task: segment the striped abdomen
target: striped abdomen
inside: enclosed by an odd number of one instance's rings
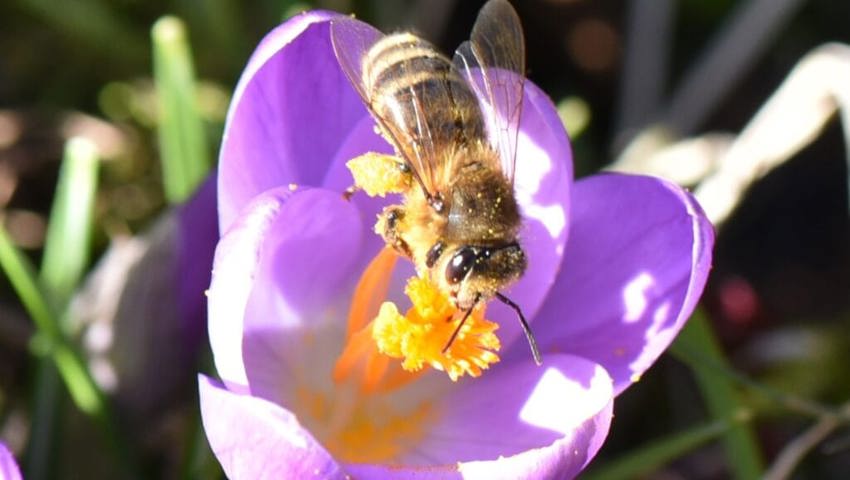
[[[363,60],[362,73],[372,110],[385,121],[384,125],[396,139],[410,138],[438,149],[448,146],[455,146],[479,139],[485,139],[485,129],[478,101],[463,79],[452,69],[450,60],[442,55],[428,42],[409,33],[399,33],[385,37],[371,47]],[[410,145],[396,145],[403,151],[414,147]],[[417,134],[428,138],[416,138]]]

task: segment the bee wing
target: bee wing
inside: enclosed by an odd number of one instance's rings
[[[523,98],[525,59],[525,49],[522,29],[516,10],[505,0],[490,0],[480,11],[469,40],[460,45],[453,58],[454,67],[467,82],[479,99],[488,125],[488,135],[492,146],[500,154],[502,170],[512,183],[514,178],[517,144]]]
[[[434,140],[424,112],[428,107],[413,89],[404,98],[400,97],[392,99],[398,102],[404,101],[411,102],[409,108],[396,108],[392,117],[385,117],[374,107],[376,99],[372,98],[368,85],[374,85],[374,79],[364,77],[363,61],[372,46],[385,37],[383,33],[365,23],[349,18],[340,18],[331,22],[331,39],[336,56],[342,69],[365,103],[385,134],[389,136],[392,142],[410,168],[413,175],[428,198],[435,198],[438,188],[438,177],[444,168],[439,162],[439,157],[436,153]],[[448,86],[443,86],[448,96]],[[412,116],[403,112],[413,112]]]
[[[363,78],[362,61],[371,46],[384,37],[383,33],[367,24],[349,17],[332,20],[331,25],[331,40],[335,54],[343,71],[358,93],[367,105],[371,105],[370,97]]]

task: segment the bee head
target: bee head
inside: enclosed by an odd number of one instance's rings
[[[520,277],[527,266],[527,262],[524,252],[516,241],[505,245],[495,246],[460,246],[448,255],[444,268],[444,279],[450,290],[457,306],[461,309],[469,308],[478,301],[488,299]]]

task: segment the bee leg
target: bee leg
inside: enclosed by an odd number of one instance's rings
[[[353,195],[359,191],[361,190],[361,188],[355,184],[347,188],[342,194],[343,199],[347,201],[350,201]]]
[[[375,231],[383,238],[387,245],[391,246],[398,252],[408,258],[412,258],[412,252],[409,246],[402,236],[403,224],[405,213],[404,208],[396,204],[385,208],[379,216],[378,221],[375,226]]]

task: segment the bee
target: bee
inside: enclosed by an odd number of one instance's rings
[[[464,316],[443,350],[447,350],[476,305],[496,298],[515,311],[537,364],[541,362],[536,342],[520,307],[500,292],[524,274],[528,261],[518,239],[522,221],[514,190],[517,143],[524,92],[525,47],[521,25],[515,9],[505,0],[490,0],[480,11],[469,40],[460,45],[451,61],[429,42],[411,33],[385,34],[351,18],[335,20],[331,25],[331,40],[340,65],[372,114],[382,135],[393,145],[397,154],[390,159],[403,177],[402,204],[385,207],[375,227],[386,243],[413,262],[420,274],[428,274]]]

